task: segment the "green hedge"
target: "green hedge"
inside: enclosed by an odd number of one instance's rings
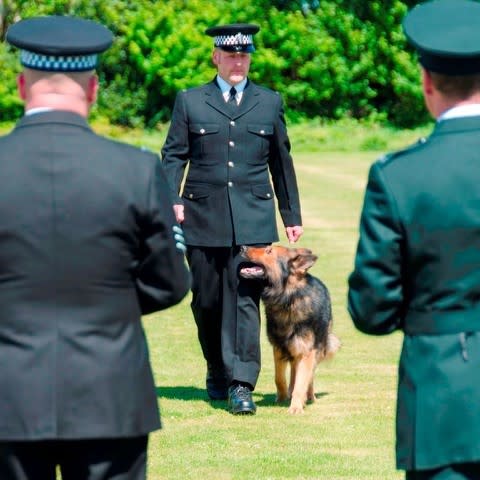
[[[284,98],[289,119],[294,121],[315,118],[335,119],[348,117],[379,120],[403,127],[411,127],[424,123],[428,117],[422,100],[418,68],[413,54],[406,46],[400,23],[411,2],[395,0],[277,1],[253,0],[176,0],[162,1],[140,0],[51,0],[38,5],[28,1],[4,1],[3,23],[6,27],[13,19],[42,14],[74,14],[98,19],[112,29],[116,37],[113,47],[103,55],[99,72],[103,89],[94,113],[115,124],[140,127],[153,127],[159,122],[168,121],[175,96],[178,90],[206,82],[213,78],[215,71],[210,61],[213,40],[203,34],[206,27],[215,24],[233,22],[255,22],[262,28],[255,38],[257,50],[253,55],[251,79],[279,91]],[[16,54],[3,44],[0,48],[3,72],[0,88],[0,121],[17,117],[20,106],[15,94],[15,76],[18,69]]]

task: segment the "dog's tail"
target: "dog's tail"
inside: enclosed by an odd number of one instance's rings
[[[341,343],[338,337],[332,333],[329,333],[327,339],[326,345],[324,351],[323,359],[326,360],[331,359],[339,349],[341,347]]]

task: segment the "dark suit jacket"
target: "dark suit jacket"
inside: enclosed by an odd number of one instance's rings
[[[226,103],[217,85],[214,81],[203,86],[180,92],[177,96],[173,112],[171,124],[162,153],[163,163],[174,194],[179,195],[185,168],[189,164],[181,201],[185,207],[185,220],[183,224],[187,243],[191,245],[216,247],[256,243],[270,243],[278,240],[275,212],[275,194],[284,226],[301,225],[300,203],[295,174],[284,118],[282,100],[278,94],[249,82],[238,107]]]
[[[81,116],[67,112],[56,111],[25,116],[10,134],[0,138],[0,266],[0,440],[66,439],[124,437],[146,434],[160,426],[156,397],[145,337],[140,320],[141,314],[163,309],[180,301],[189,290],[189,277],[182,252],[176,248],[172,230],[175,222],[163,171],[157,156],[95,135]]]
[[[349,279],[349,310],[357,327],[363,332],[380,335],[403,329],[405,336],[400,362],[397,421],[397,466],[403,469],[431,469],[445,464],[480,461],[480,210],[480,116],[440,121],[429,138],[408,149],[389,156],[373,165],[370,172],[360,225],[360,236],[354,271]]]

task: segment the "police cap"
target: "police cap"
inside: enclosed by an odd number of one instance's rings
[[[404,32],[408,40],[417,50],[419,57],[419,61],[424,68],[433,72],[449,75],[466,75],[480,73],[480,3],[472,0],[434,0],[416,6],[405,17],[403,23]]]
[[[21,63],[26,67],[33,69],[46,71],[75,72],[92,70],[97,66],[98,54],[108,49],[113,40],[113,36],[109,29],[93,21],[71,16],[44,16],[25,19],[10,26],[6,35],[7,42],[21,49]]]
[[[208,28],[205,32],[208,35],[214,37],[214,46],[226,51],[250,53],[256,50],[253,44],[253,35],[259,31],[260,27],[253,24],[237,23],[235,24],[222,25]]]

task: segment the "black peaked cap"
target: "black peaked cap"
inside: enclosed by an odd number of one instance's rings
[[[472,0],[432,0],[416,6],[405,17],[403,23],[404,32],[408,40],[418,52],[420,62],[423,67],[433,72],[449,75],[464,75],[480,73],[480,3]]]
[[[250,53],[256,50],[253,44],[253,35],[259,31],[260,27],[254,24],[238,23],[233,24],[221,25],[207,28],[205,32],[206,34],[215,38],[215,46],[223,50],[233,52],[241,52]]]
[[[210,36],[233,35],[240,33],[247,35],[253,35],[257,33],[261,28],[257,25],[253,24],[239,23],[234,23],[236,24],[221,25],[207,28],[205,31],[206,34]]]
[[[63,16],[45,16],[24,19],[10,26],[6,35],[7,42],[21,49],[40,54],[56,56],[79,55],[86,55],[100,53],[109,48],[113,40],[113,36],[110,30],[102,25],[93,21],[77,17]]]

